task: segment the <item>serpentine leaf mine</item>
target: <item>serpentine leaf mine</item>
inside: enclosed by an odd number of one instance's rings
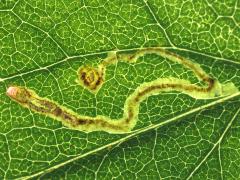
[[[108,54],[107,58],[102,61],[97,67],[81,66],[78,70],[78,81],[80,85],[86,88],[93,93],[96,93],[101,87],[104,81],[105,72],[108,65],[117,63],[117,61],[125,61],[133,64],[138,58],[147,54],[156,54],[164,57],[172,61],[177,62],[190,69],[198,78],[198,79],[206,84],[205,86],[200,86],[193,84],[187,80],[170,77],[168,78],[159,78],[151,82],[144,83],[135,89],[135,90],[126,100],[124,107],[124,112],[122,118],[118,119],[111,119],[105,116],[100,116],[92,117],[80,115],[65,107],[49,99],[40,97],[32,90],[25,87],[12,86],[7,89],[7,95],[22,106],[30,109],[37,113],[45,115],[62,122],[67,127],[87,132],[98,131],[105,131],[109,133],[114,133],[118,134],[123,133],[129,133],[136,125],[138,117],[140,103],[149,96],[163,92],[174,91],[178,91],[197,99],[210,99],[222,96],[226,96],[238,92],[238,90],[233,83],[222,84],[217,80],[211,77],[201,68],[199,64],[194,63],[189,60],[158,47],[153,47],[133,52],[135,53],[118,53],[114,51]]]

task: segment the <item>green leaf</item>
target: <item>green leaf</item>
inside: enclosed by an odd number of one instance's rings
[[[67,128],[57,121],[47,116],[41,115],[21,106],[5,95],[7,87],[14,85],[27,87],[34,90],[39,96],[51,99],[79,114],[89,116],[103,115],[112,118],[118,118],[122,117],[125,100],[136,88],[144,82],[149,82],[158,78],[171,77],[189,80],[194,83],[198,81],[192,72],[178,64],[156,55],[146,55],[133,64],[122,62],[109,66],[106,72],[106,81],[96,95],[76,83],[76,76],[78,68],[82,65],[96,65],[107,56],[108,51],[117,50],[125,52],[148,47],[162,47],[199,64],[210,75],[222,83],[233,82],[240,90],[240,4],[238,0],[220,1],[201,0],[197,1],[150,0],[114,1],[84,1],[70,0],[66,1],[40,0],[29,1],[25,0],[2,0],[0,4],[0,109],[0,179],[32,178],[107,179],[228,179],[239,179],[240,147],[239,139],[240,135],[240,109],[239,92],[230,96],[209,100],[198,100],[178,92],[167,92],[149,97],[140,104],[139,119],[133,133],[120,135],[103,132],[97,132],[87,133]]]

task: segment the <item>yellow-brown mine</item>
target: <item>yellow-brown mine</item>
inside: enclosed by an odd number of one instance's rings
[[[65,107],[58,104],[58,103],[45,98],[40,97],[33,91],[24,87],[12,86],[8,88],[7,95],[22,106],[30,109],[38,113],[46,115],[62,122],[67,127],[87,132],[98,131],[105,131],[109,133],[129,133],[136,125],[138,117],[140,103],[148,97],[161,92],[178,91],[197,99],[209,99],[217,97],[229,95],[238,92],[238,90],[233,83],[222,84],[217,80],[211,77],[201,68],[199,64],[194,63],[184,58],[160,48],[156,47],[157,48],[147,48],[133,53],[123,54],[116,54],[115,51],[108,54],[108,57],[101,62],[97,68],[86,66],[80,67],[78,71],[79,83],[95,94],[103,84],[106,67],[111,64],[115,64],[119,60],[125,61],[133,64],[139,57],[153,53],[164,57],[181,64],[187,68],[191,69],[201,82],[205,82],[206,86],[200,86],[193,84],[187,80],[168,77],[170,78],[159,78],[151,82],[144,83],[135,89],[135,90],[126,100],[124,107],[124,113],[121,119],[111,119],[105,116],[100,116],[92,117],[80,115]]]
[[[102,86],[104,79],[104,69],[102,68],[96,68],[88,66],[81,66],[78,70],[78,81],[82,86],[87,88],[89,90],[93,92],[97,92],[100,87]]]
[[[99,92],[98,91],[101,87],[105,79],[105,73],[107,65],[116,64],[118,59],[116,53],[116,51],[111,51],[110,53],[109,51],[107,58],[106,58],[99,64],[97,68],[96,67],[86,66],[84,65],[79,68],[77,72],[77,76],[78,76],[77,82],[83,87],[87,88],[90,92],[95,93]]]

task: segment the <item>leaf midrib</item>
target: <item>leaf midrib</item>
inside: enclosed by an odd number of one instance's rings
[[[29,71],[24,72],[17,74],[10,75],[6,77],[0,77],[0,83],[5,81],[19,77],[26,75],[32,74],[32,73],[46,70],[47,72],[48,70],[48,69],[57,65],[59,65],[73,59],[78,58],[82,58],[90,56],[107,54],[108,53],[112,51],[113,50],[105,50],[107,51],[103,51],[91,53],[81,54],[67,57],[57,62],[43,66],[39,68],[33,69]],[[161,48],[171,50],[179,50],[187,52],[189,52],[205,56],[211,58],[216,58],[216,60],[219,60],[238,65],[240,65],[240,62],[236,62],[228,59],[222,58],[217,57],[199,52],[182,48],[165,47],[161,47]],[[124,49],[118,50],[118,52],[132,51],[137,50],[143,50],[148,48],[150,47],[142,47],[138,48],[134,48]]]
[[[90,155],[94,154],[107,148],[110,147],[117,145],[137,136],[143,133],[145,133],[151,130],[155,130],[158,128],[171,123],[175,122],[184,117],[200,111],[218,104],[222,103],[226,101],[234,98],[240,96],[240,92],[235,93],[235,94],[221,98],[204,105],[200,106],[189,111],[172,118],[160,123],[147,126],[143,128],[133,131],[128,135],[122,138],[105,145],[92,150],[83,154],[76,155],[76,156],[66,161],[50,167],[41,171],[37,172],[34,174],[27,176],[20,177],[17,179],[27,179],[34,178],[34,177],[49,173],[50,172],[63,166],[70,163],[83,158]]]
[[[17,13],[13,11],[15,6],[19,1],[11,8],[13,9],[1,10],[1,12],[11,12],[23,23],[25,23],[42,32],[48,36],[57,46],[62,52],[65,56],[65,58],[57,62],[49,64],[48,65],[33,69],[29,71],[25,72],[21,72],[18,74],[11,74],[8,76],[4,77],[0,77],[0,82],[4,82],[4,81],[12,79],[25,75],[44,70],[46,70],[51,67],[58,65],[73,59],[76,58],[80,58],[97,55],[107,54],[107,53],[113,51],[111,50],[107,50],[96,52],[90,52],[88,53],[71,56],[68,55],[68,54],[54,38],[47,32],[41,28],[29,22],[22,19]],[[204,56],[218,60],[225,61],[229,63],[240,65],[240,62],[239,62],[229,59],[208,54],[194,50],[183,48],[178,47],[173,44],[168,36],[164,30],[164,33],[169,41],[171,46],[161,47],[164,49],[170,49],[177,50],[194,53],[200,55]],[[149,47],[141,47],[139,48],[129,48],[118,50],[118,52],[137,50],[148,48]],[[152,16],[155,17],[156,15],[151,11],[150,7],[145,3],[148,3],[144,0],[144,2],[148,8]],[[160,25],[160,24],[158,20],[154,18],[155,21],[159,27],[163,30],[165,29]]]

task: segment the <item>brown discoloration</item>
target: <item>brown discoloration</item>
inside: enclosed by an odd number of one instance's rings
[[[128,118],[131,119],[134,117],[134,111],[131,107],[128,112]]]
[[[103,82],[103,72],[99,72],[99,71],[103,71],[102,69],[98,69],[91,67],[90,67],[86,66],[88,67],[83,67],[79,68],[78,72],[79,80],[84,86],[90,90],[96,90],[100,87]]]
[[[86,76],[86,73],[84,72],[79,72],[80,75],[82,80],[84,81]]]
[[[42,114],[49,113],[50,113],[49,109],[46,109],[43,107],[36,106],[36,105],[30,102],[26,103],[28,104],[29,108],[37,112]]]
[[[112,124],[109,122],[103,119],[96,119],[95,118],[94,123],[101,127],[101,129],[109,129],[117,131],[120,131],[124,128],[121,126]]]
[[[67,112],[62,112],[61,117],[64,121],[71,125],[71,127],[74,127],[75,128],[80,125],[79,122],[80,122],[78,118],[76,116],[72,115]]]
[[[156,48],[154,49],[162,53],[163,54],[169,55],[176,58],[177,59],[186,67],[192,70],[198,77],[204,81],[204,80],[206,77],[206,76],[208,77],[206,73],[205,72],[201,70],[202,71],[199,71],[199,67],[198,67],[193,63],[186,59],[172,52],[159,48]]]
[[[210,90],[214,87],[215,81],[215,79],[211,78],[208,79],[209,87],[208,85],[208,90]]]
[[[192,85],[175,84],[173,84],[165,83],[167,84],[153,85],[146,88],[142,91],[137,94],[134,100],[135,100],[136,103],[140,101],[141,97],[145,96],[147,94],[151,93],[153,91],[157,90],[161,90],[161,89],[163,90],[167,88],[170,88],[174,90],[174,89],[178,91],[182,89],[186,90],[187,91],[203,91],[203,92],[209,89],[207,88],[203,88]]]
[[[23,99],[27,99],[26,100],[30,98],[31,98],[32,95],[31,94],[28,90],[24,88],[23,91],[25,92],[20,96],[26,97]]]
[[[106,124],[105,125],[105,129],[115,130],[116,131],[120,131],[124,132],[124,126],[127,126],[125,124],[119,125],[115,125],[108,123]]]
[[[96,120],[85,118],[78,118],[76,121],[77,124],[80,125],[89,125],[94,124],[94,121]]]
[[[129,56],[129,60],[131,61],[135,58],[135,54]]]
[[[133,118],[134,116],[134,111],[131,106],[128,111],[128,115],[125,120],[125,121],[128,125]]]
[[[168,84],[160,84],[162,85],[158,85],[150,86],[144,89],[143,91],[139,92],[137,96],[139,100],[142,96],[143,96],[149,93],[158,89],[159,91],[159,89],[163,89],[169,86],[166,85]]]
[[[57,107],[57,105],[52,102],[51,102],[47,100],[40,99],[36,98],[36,102],[38,103],[45,108],[51,110]]]
[[[63,113],[61,114],[63,119],[66,120],[71,121],[71,123],[74,119],[71,114],[65,112],[61,112]]]
[[[101,84],[102,80],[103,81],[101,77],[99,78],[98,79],[96,83],[96,87]]]
[[[56,107],[53,112],[54,115],[57,116],[57,117],[62,115],[62,109],[58,107]]]

